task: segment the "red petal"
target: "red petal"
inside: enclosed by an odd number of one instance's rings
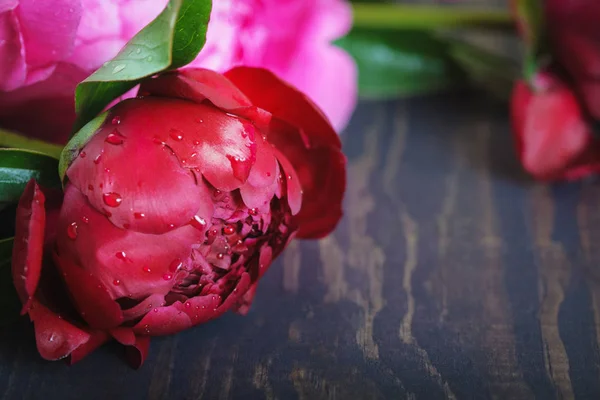
[[[103,215],[94,210],[76,187],[67,184],[63,208],[58,228],[57,247],[62,257],[67,258],[93,275],[107,289],[113,299],[124,297],[144,298],[152,294],[166,294],[174,284],[174,279],[165,279],[166,274],[172,274],[169,268],[173,261],[178,259],[185,263],[190,255],[192,244],[204,242],[206,233],[189,224],[160,235],[146,234],[117,228]],[[73,239],[67,235],[68,228],[74,221],[77,225],[77,237]]]
[[[16,216],[16,228],[12,260],[12,271],[14,284],[23,305],[22,314],[26,313],[29,309],[40,278],[43,254],[45,222],[46,216],[44,207],[45,197],[40,188],[32,178],[24,190],[18,205]]]
[[[210,70],[199,68],[190,68],[160,75],[156,78],[144,81],[141,86],[140,92],[146,92],[155,95],[186,99],[199,103],[208,100],[218,108],[254,121],[258,126],[266,127],[270,121],[271,115],[263,110],[256,108],[250,101],[234,84],[221,74]]]
[[[119,304],[112,300],[107,289],[95,276],[76,265],[68,258],[61,258],[55,252],[53,256],[55,263],[60,271],[74,301],[74,304],[83,318],[92,328],[99,329],[109,329],[119,326],[123,320],[123,316]]]
[[[34,299],[32,302],[29,312],[30,318],[34,323],[37,347],[40,354],[44,359],[51,360],[55,360],[63,358],[67,356],[90,340],[90,334],[78,328],[66,320],[59,318],[56,314]]]
[[[303,194],[303,187],[297,174],[295,169],[285,155],[278,150],[274,149],[277,158],[282,167],[281,179],[285,181],[287,192],[287,199],[292,215],[296,215],[301,210]],[[327,173],[323,171],[320,171],[320,173]]]
[[[70,354],[68,360],[68,364],[72,365],[78,362],[103,344],[109,339],[109,335],[104,331],[99,331],[98,330],[90,332],[90,339],[85,343],[73,350]]]
[[[138,369],[144,362],[147,356],[149,350],[150,342],[150,337],[146,336],[140,336],[138,335],[134,344],[126,348],[126,357],[129,364],[131,366],[135,369]]]
[[[311,146],[323,146],[341,149],[341,143],[339,138],[327,118],[317,106],[305,95],[292,86],[286,83],[267,70],[259,68],[237,67],[223,74],[228,78],[251,100],[254,105],[269,112],[274,116],[291,124],[305,132]]]
[[[302,207],[295,220],[299,227],[298,238],[319,238],[325,236],[333,230],[341,218],[342,214],[342,201],[346,185],[346,158],[340,150],[330,147],[306,147],[303,135],[284,123],[273,124],[268,140],[275,144],[276,148],[283,153],[296,172],[302,189]],[[286,133],[278,133],[282,131]]]

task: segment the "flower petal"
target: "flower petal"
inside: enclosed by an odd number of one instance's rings
[[[44,245],[44,237],[46,214],[44,206],[45,202],[45,196],[33,178],[28,184],[19,202],[16,215],[16,228],[12,260],[12,271],[14,284],[23,305],[22,314],[26,313],[29,309],[40,278]]]
[[[62,258],[55,253],[53,255],[55,263],[60,271],[72,297],[76,307],[85,321],[94,329],[109,329],[119,326],[123,320],[123,316],[119,304],[112,300],[106,287],[93,275],[75,264],[67,257]]]
[[[25,58],[25,50],[23,40],[20,31],[20,24],[14,10],[8,10],[0,13],[0,52],[0,58],[2,61],[0,64],[0,91],[8,91],[16,89],[23,85],[27,74],[27,66]]]
[[[341,143],[339,138],[327,118],[322,112],[307,96],[277,77],[271,72],[261,68],[237,67],[223,74],[228,78],[251,100],[253,104],[269,112],[274,116],[302,130],[307,136],[310,146],[323,146],[341,149]]]
[[[200,103],[207,100],[220,109],[250,119],[261,127],[267,126],[271,118],[271,114],[255,107],[245,95],[230,81],[224,75],[211,70],[200,68],[188,68],[174,72],[163,74],[153,79],[144,81],[140,88],[140,93],[148,93],[152,95],[163,96],[185,99]]]
[[[136,299],[145,298],[153,294],[166,294],[175,283],[175,271],[169,270],[175,260],[182,260],[182,267],[190,256],[192,244],[204,241],[204,232],[189,224],[160,235],[139,233],[130,229],[124,230],[115,226],[103,215],[94,210],[82,194],[73,186],[68,184],[65,191],[65,196],[61,219],[58,226],[57,247],[61,257],[67,258],[78,265],[85,266],[86,271],[93,274],[109,292],[112,299],[131,296]],[[77,234],[75,238],[68,236],[68,229],[73,224],[77,224]]]
[[[34,324],[36,336],[37,347],[40,354],[45,360],[56,360],[66,357],[79,347],[86,344],[90,339],[90,334],[61,318],[35,299],[32,302],[29,312],[30,317]]]
[[[78,362],[84,358],[89,354],[108,341],[109,335],[105,331],[97,330],[93,330],[95,331],[89,332],[90,336],[89,340],[83,344],[73,350],[70,354],[68,360],[68,364],[72,365]]]

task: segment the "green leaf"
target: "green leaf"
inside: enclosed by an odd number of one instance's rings
[[[501,100],[509,100],[514,82],[520,76],[519,66],[516,60],[497,54],[491,52],[478,46],[456,39],[448,39],[450,50],[450,54],[463,69],[471,81],[487,90],[493,95]]]
[[[137,85],[142,79],[170,69],[178,68],[192,61],[197,55],[205,43],[211,8],[211,0],[170,0],[167,6],[159,16],[130,40],[118,54],[85,80],[79,84],[76,90],[76,110],[78,117],[73,131],[77,131],[106,107],[109,103]]]
[[[13,243],[13,238],[8,238],[0,240],[0,326],[5,326],[16,320],[19,316],[19,312],[21,307],[21,303],[14,287],[11,270],[11,262]]]
[[[465,79],[464,74],[448,53],[449,47],[444,41],[436,38],[430,32],[415,30],[383,31],[357,28],[352,30],[346,37],[339,40],[337,44],[349,52],[356,60],[359,72],[359,92],[361,96],[380,98],[423,94],[447,89],[463,83]]]
[[[56,187],[60,188],[60,181],[57,173],[58,161],[54,158],[47,155],[29,150],[17,149],[0,149],[0,203],[13,203],[18,201],[25,187],[31,178],[35,178],[41,185],[48,187]]]
[[[19,134],[0,129],[0,147],[18,148],[31,150],[43,153],[55,158],[58,159],[62,150],[62,146],[26,137]]]
[[[526,52],[523,63],[523,73],[528,80],[532,79],[540,68],[543,68],[548,59],[550,52],[545,23],[543,5],[541,0],[515,0],[515,12],[518,24],[526,46]]]
[[[471,7],[460,7],[452,6],[401,4],[394,2],[381,3],[372,1],[366,2],[362,1],[352,4],[354,17],[353,26],[357,28],[396,29],[416,29],[429,30],[447,28],[453,28],[478,27],[486,29],[500,29],[505,30],[513,28],[513,22],[510,14],[505,9],[486,9]]]
[[[108,112],[104,112],[90,121],[75,134],[69,141],[64,148],[59,158],[58,173],[61,181],[64,181],[67,169],[71,163],[79,154],[81,150],[98,130],[104,122],[108,116]]]

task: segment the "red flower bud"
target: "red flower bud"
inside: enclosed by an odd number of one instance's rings
[[[520,160],[526,170],[537,179],[546,180],[577,179],[600,170],[600,148],[585,120],[576,97],[569,88],[555,77],[545,73],[543,79],[537,79],[545,84],[535,92],[523,81],[517,82],[514,88],[511,105],[512,120],[517,152]]]
[[[293,236],[308,238],[328,235],[341,217],[341,202],[345,186],[345,161],[338,136],[320,111],[306,97],[265,70],[238,67],[224,75],[198,68],[166,74],[142,83],[140,91],[145,97],[126,100],[113,107],[107,119],[68,168],[64,196],[44,190],[32,180],[19,203],[13,269],[16,288],[35,326],[38,349],[44,358],[55,359],[69,356],[75,362],[111,337],[137,351],[132,352],[135,365],[143,361],[148,345],[147,336],[171,334],[217,317],[228,310],[247,311],[259,279]]]

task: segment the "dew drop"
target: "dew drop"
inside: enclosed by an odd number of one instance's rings
[[[153,312],[157,313],[158,312],[158,308],[154,308],[153,311]]]
[[[87,155],[88,154],[84,151],[83,151],[78,155],[82,158],[85,158]]]
[[[110,207],[117,207],[121,204],[122,200],[122,198],[120,194],[114,192],[111,192],[103,194],[103,200],[106,205]]]
[[[288,175],[287,178],[288,180],[292,180],[292,176],[290,175]]]
[[[134,218],[137,219],[142,219],[146,216],[145,215],[144,213],[136,212],[134,214]]]
[[[218,253],[216,257],[218,258],[216,259],[222,260],[224,257],[223,253]]]
[[[113,282],[113,285],[118,286],[122,283],[121,282],[119,279],[115,279]]]
[[[183,140],[183,134],[180,130],[173,128],[169,130],[169,136],[173,139],[177,141],[179,141]]]
[[[119,116],[115,116],[112,120],[111,122],[113,125],[117,125],[120,124],[121,121]]]
[[[116,258],[117,258],[124,261],[127,259],[126,253],[123,251],[119,252],[118,252],[115,254]]]
[[[160,138],[156,137],[154,137],[153,140],[153,142],[160,145],[164,145],[165,144]]]
[[[172,272],[176,272],[177,271],[183,267],[183,264],[181,260],[179,259],[174,259],[169,266],[169,270]]]
[[[74,222],[70,224],[67,229],[67,234],[70,239],[75,240],[77,237],[78,233],[77,231],[78,227],[76,222]]]
[[[141,52],[141,48],[138,47],[135,51],[136,54],[140,54]]]
[[[190,225],[199,230],[203,230],[206,226],[207,224],[205,219],[200,217],[196,215],[197,216],[194,216],[190,222]]]
[[[271,173],[270,172],[266,172],[266,176],[269,177],[271,176]]]
[[[256,208],[253,208],[249,209],[249,214],[253,216],[259,215],[258,214],[258,209]]]
[[[196,117],[195,122],[199,123],[203,123],[203,120],[199,118],[197,118]]]
[[[191,303],[188,301],[187,300],[184,304],[186,308],[190,308],[191,307]]]
[[[101,160],[102,154],[103,153],[101,153],[97,155],[93,161],[95,164],[99,164]]]
[[[84,223],[87,224],[89,223],[89,218],[86,216],[82,216],[82,218],[81,218]]]
[[[105,142],[114,145],[121,145],[124,141],[124,137],[119,133],[117,129],[115,129],[106,137]]]
[[[163,279],[167,281],[172,279],[172,274],[166,273],[163,275]]]
[[[144,266],[142,269],[144,272],[149,273],[151,272],[151,270],[148,266]]]
[[[226,225],[223,229],[223,233],[226,235],[231,235],[236,232],[236,227],[235,227],[232,225]]]
[[[214,192],[215,196],[220,196],[222,194],[221,190],[216,189]]]
[[[146,60],[149,62],[150,62],[154,59],[153,58],[152,56],[148,56],[147,58],[146,56]]]
[[[200,144],[200,141],[196,140],[192,143],[197,146],[198,145]]]
[[[126,66],[125,64],[122,64],[115,66],[112,71],[113,75],[114,74],[118,73],[122,71],[126,68]]]
[[[175,227],[175,225],[174,224],[170,224],[167,226],[171,229],[174,229]]]

